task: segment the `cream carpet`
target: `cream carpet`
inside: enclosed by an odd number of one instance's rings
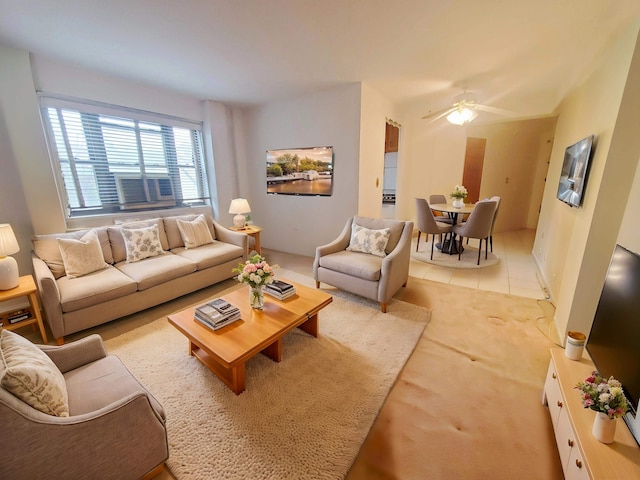
[[[449,268],[464,269],[478,269],[493,266],[499,262],[499,258],[489,250],[487,259],[485,261],[485,248],[483,244],[480,261],[480,265],[477,265],[478,255],[478,240],[472,239],[469,244],[462,243],[464,249],[459,261],[457,254],[451,255],[443,253],[434,246],[433,260],[431,257],[431,234],[428,242],[424,242],[424,235],[422,235],[417,253],[416,248],[417,237],[412,240],[411,256],[415,259],[430,264]],[[436,237],[436,245],[438,242],[438,237]]]
[[[319,313],[320,337],[316,339],[298,330],[283,337],[283,362],[277,363],[259,354],[246,364],[246,391],[237,397],[205,367],[187,353],[187,340],[163,317],[105,341],[107,349],[120,357],[132,372],[162,404],[166,410],[170,457],[166,465],[176,479],[315,479],[344,478],[391,388],[431,317],[428,309],[396,300],[390,301],[387,314],[382,314],[376,303],[331,288],[334,301]],[[277,277],[312,285],[311,278],[281,270]]]

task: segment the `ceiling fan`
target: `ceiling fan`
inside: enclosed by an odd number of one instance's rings
[[[462,94],[457,96],[452,106],[448,108],[431,113],[420,118],[425,119],[429,119],[433,122],[445,116],[450,123],[457,125],[463,125],[472,121],[477,117],[480,111],[508,117],[518,117],[517,113],[507,110],[477,103],[474,95],[466,91]]]

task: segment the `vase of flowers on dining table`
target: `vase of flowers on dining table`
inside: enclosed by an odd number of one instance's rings
[[[453,200],[451,205],[455,208],[462,208],[464,205],[464,200],[468,195],[468,191],[464,186],[460,185],[455,185],[454,191],[449,195]]]

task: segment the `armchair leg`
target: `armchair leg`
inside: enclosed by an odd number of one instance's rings
[[[320,287],[320,281],[316,280],[315,283],[316,289],[319,289]]]
[[[143,475],[142,480],[150,480],[157,476],[164,471],[165,465],[166,464],[162,463],[149,472],[144,476]]]
[[[60,338],[56,338],[56,343],[58,346],[62,346],[64,343],[64,337],[58,337]]]
[[[382,313],[387,313],[387,307],[386,303],[382,302],[381,301],[380,305]]]

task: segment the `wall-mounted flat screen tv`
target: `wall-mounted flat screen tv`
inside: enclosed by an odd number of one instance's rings
[[[595,136],[591,135],[566,148],[557,194],[557,198],[562,201],[573,207],[578,207],[581,205],[588,172],[589,163],[591,155],[594,137]]]
[[[640,400],[640,256],[617,244],[606,277],[591,329],[586,348],[598,371],[606,378],[613,376],[620,381],[631,408],[625,419],[638,443],[640,443],[640,421],[637,410]]]
[[[334,171],[333,164],[333,147],[329,146],[320,147],[298,148],[274,150],[267,150],[266,163],[267,194],[295,195],[326,196],[332,195]]]

